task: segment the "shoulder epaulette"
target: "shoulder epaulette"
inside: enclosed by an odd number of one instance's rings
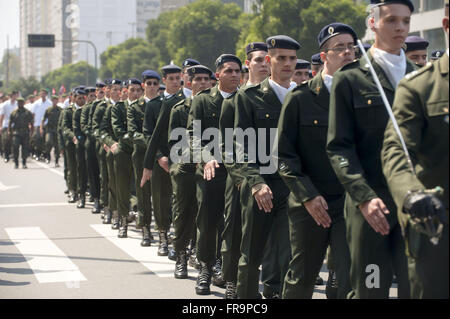
[[[360,65],[360,60],[356,60],[352,62],[343,66],[343,67],[338,70],[338,71],[342,71],[346,70],[351,69]]]
[[[209,94],[211,92],[211,88],[207,88],[209,89],[206,89],[202,91],[200,91],[199,94],[198,92],[196,96],[203,94]]]
[[[243,91],[246,92],[253,89],[258,88],[260,88],[260,82],[259,84],[251,85],[249,85],[243,88]]]
[[[425,66],[417,70],[407,74],[405,77],[406,80],[411,80],[424,73],[428,71],[433,70],[434,66],[435,65],[431,62],[428,62]]]

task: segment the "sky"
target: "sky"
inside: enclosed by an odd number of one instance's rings
[[[9,35],[9,48],[19,47],[20,43],[20,6],[19,8],[20,0],[0,0],[0,57],[3,57],[4,51],[7,47],[7,35]]]

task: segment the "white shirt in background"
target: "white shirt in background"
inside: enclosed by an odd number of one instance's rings
[[[11,113],[17,108],[17,101],[16,101],[13,103],[11,103],[11,100],[7,100],[9,101],[4,102],[0,110],[0,116],[3,115],[4,115],[3,123],[2,128],[7,128],[9,125],[9,121]]]
[[[43,118],[47,109],[48,108],[52,106],[52,102],[48,99],[44,102],[40,99],[33,104],[31,112],[34,114],[34,127],[39,127],[41,124]]]

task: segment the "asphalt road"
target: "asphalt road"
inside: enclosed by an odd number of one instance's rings
[[[140,247],[141,232],[130,226],[128,239],[117,239],[117,231],[111,230],[110,225],[103,225],[99,215],[93,215],[90,211],[93,204],[89,203],[85,209],[77,209],[75,204],[67,204],[67,197],[63,192],[65,188],[62,169],[34,161],[29,161],[27,170],[21,169],[15,170],[12,163],[0,163],[0,299],[133,299],[223,299],[225,290],[211,285],[212,294],[208,296],[199,296],[195,294],[194,286],[198,272],[189,267],[189,279],[183,280],[174,279],[173,272],[175,263],[166,257],[157,257],[157,241],[150,247]],[[314,298],[319,299],[325,298],[325,286],[316,286]],[[320,275],[326,282],[328,275],[325,265]],[[392,298],[397,295],[394,287],[391,291]],[[158,234],[152,230],[155,240]]]

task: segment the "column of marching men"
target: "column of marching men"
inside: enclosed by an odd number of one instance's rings
[[[64,174],[69,202],[85,208],[87,190],[94,205],[92,211],[117,230],[119,238],[126,238],[131,221],[142,231],[141,247],[151,246],[154,239],[150,228],[153,215],[158,236],[158,255],[176,261],[174,278],[188,279],[188,264],[200,271],[194,289],[198,295],[209,295],[211,284],[225,289],[225,298],[260,299],[259,282],[263,282],[265,298],[312,298],[315,285],[320,283],[319,273],[325,258],[329,271],[326,293],[328,298],[388,298],[393,278],[398,282],[398,298],[448,298],[448,52],[437,52],[433,63],[423,63],[423,52],[429,43],[418,37],[407,38],[413,6],[410,0],[371,1],[368,25],[375,34],[375,44],[364,48],[397,119],[416,172],[411,170],[370,70],[370,65],[356,45],[358,37],[350,25],[339,23],[326,24],[318,35],[319,52],[308,61],[297,59],[300,43],[285,35],[271,36],[265,41],[247,44],[245,65],[233,54],[222,54],[217,59],[214,71],[189,57],[181,66],[167,65],[160,72],[145,70],[140,78],[104,80],[93,87],[80,86],[73,89],[64,102],[42,90],[38,101],[28,104],[14,92],[1,108],[3,159],[9,162],[11,142],[16,169],[21,145],[24,168],[30,143],[34,158],[50,161],[53,148],[56,167],[60,156],[64,157]],[[273,149],[277,162],[268,164],[263,160]],[[221,140],[218,150],[211,146],[215,140],[214,131],[220,132]],[[447,0],[443,26],[448,39],[448,4]],[[240,140],[237,132],[257,132]],[[443,193],[429,191],[437,186],[443,187]],[[278,130],[274,146],[272,130]],[[189,147],[176,147],[186,140]]]

